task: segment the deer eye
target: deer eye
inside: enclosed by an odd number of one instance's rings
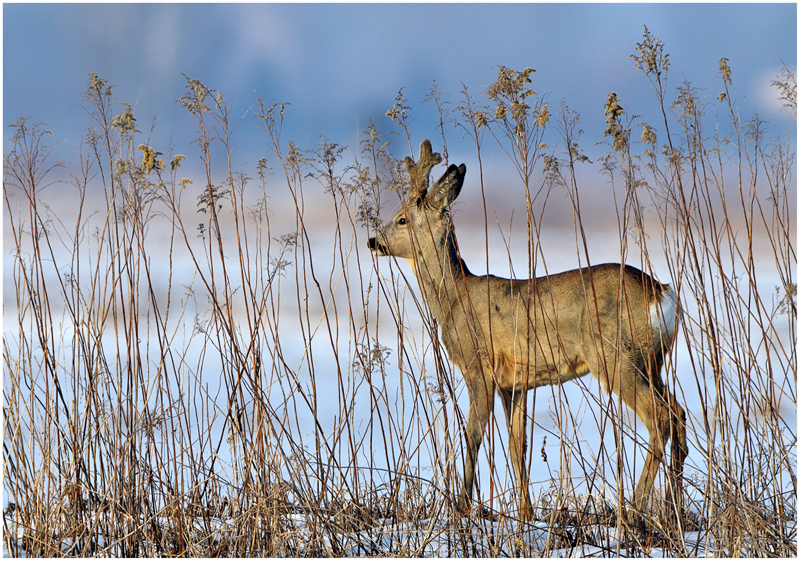
[[[403,225],[407,224],[407,219],[404,217],[402,217],[398,219],[397,224],[399,225]]]

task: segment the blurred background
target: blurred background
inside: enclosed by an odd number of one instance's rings
[[[354,146],[372,117],[377,129],[386,134],[393,126],[385,116],[400,88],[414,110],[413,137],[434,136],[433,107],[419,105],[435,82],[454,104],[465,86],[474,97],[495,80],[499,64],[517,70],[536,68],[532,87],[555,107],[563,100],[582,116],[588,156],[604,129],[603,103],[612,91],[642,114],[657,109],[648,82],[642,79],[630,58],[645,26],[666,45],[673,71],[668,80],[674,88],[685,79],[704,90],[710,103],[719,94],[718,64],[721,57],[729,58],[741,113],[757,112],[775,128],[788,133],[795,128],[769,85],[783,62],[790,67],[796,66],[796,4],[436,4],[347,5],[163,4],[4,4],[4,125],[30,115],[52,128],[66,155],[73,151],[86,125],[80,99],[91,71],[116,86],[115,96],[133,106],[141,131],[159,118],[150,143],[162,147],[169,143],[182,147],[194,138],[195,124],[175,101],[185,92],[183,73],[234,100],[241,115],[253,104],[256,92],[268,101],[291,103],[284,136],[302,146],[314,146],[322,135],[342,145]],[[256,128],[247,117],[238,130],[237,159],[252,166],[265,153]],[[451,136],[454,158],[468,159],[470,153],[460,149],[458,134]]]

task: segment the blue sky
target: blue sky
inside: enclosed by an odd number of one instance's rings
[[[175,103],[186,87],[181,72],[234,99],[240,114],[254,103],[256,92],[268,100],[291,102],[284,137],[310,149],[323,136],[339,144],[355,145],[357,131],[365,130],[369,116],[384,133],[393,129],[385,115],[401,86],[416,118],[411,132],[420,139],[434,135],[435,117],[431,104],[419,105],[435,79],[455,107],[463,82],[476,97],[496,78],[497,65],[537,69],[532,86],[555,106],[563,100],[582,115],[585,149],[601,140],[604,127],[603,104],[609,92],[614,90],[631,112],[646,114],[657,107],[648,83],[629,58],[646,25],[665,45],[671,61],[670,88],[680,85],[684,77],[705,90],[710,101],[717,97],[719,58],[730,58],[734,89],[745,117],[756,110],[778,134],[794,130],[794,120],[781,112],[768,85],[783,62],[796,67],[796,4],[441,4],[431,5],[409,4],[5,4],[3,8],[4,54],[4,125],[26,115],[48,124],[70,159],[88,122],[80,97],[92,71],[116,86],[116,98],[133,104],[141,131],[149,129],[154,116],[159,116],[153,143],[160,149],[171,140],[184,153],[195,129],[189,115]],[[246,117],[238,132],[238,155],[242,165],[251,165],[266,152],[252,118]],[[461,133],[449,134],[457,147]]]

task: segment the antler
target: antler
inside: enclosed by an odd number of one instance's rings
[[[404,158],[404,165],[410,180],[412,192],[416,191],[417,194],[424,197],[429,187],[429,176],[432,168],[442,162],[442,156],[438,153],[432,152],[431,142],[426,139],[420,145],[419,161],[415,164],[412,158],[408,157]]]

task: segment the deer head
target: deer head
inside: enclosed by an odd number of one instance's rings
[[[429,179],[432,168],[442,161],[441,155],[433,152],[430,141],[425,139],[420,146],[419,160],[416,164],[411,157],[405,157],[404,166],[409,176],[411,187],[401,209],[392,220],[385,224],[375,237],[369,238],[368,246],[378,256],[394,256],[407,259],[413,264],[420,261],[427,252],[445,250],[449,255],[452,244],[452,228],[448,207],[458,196],[463,185],[466,169],[464,164],[458,166],[450,165],[440,179],[430,188]]]

